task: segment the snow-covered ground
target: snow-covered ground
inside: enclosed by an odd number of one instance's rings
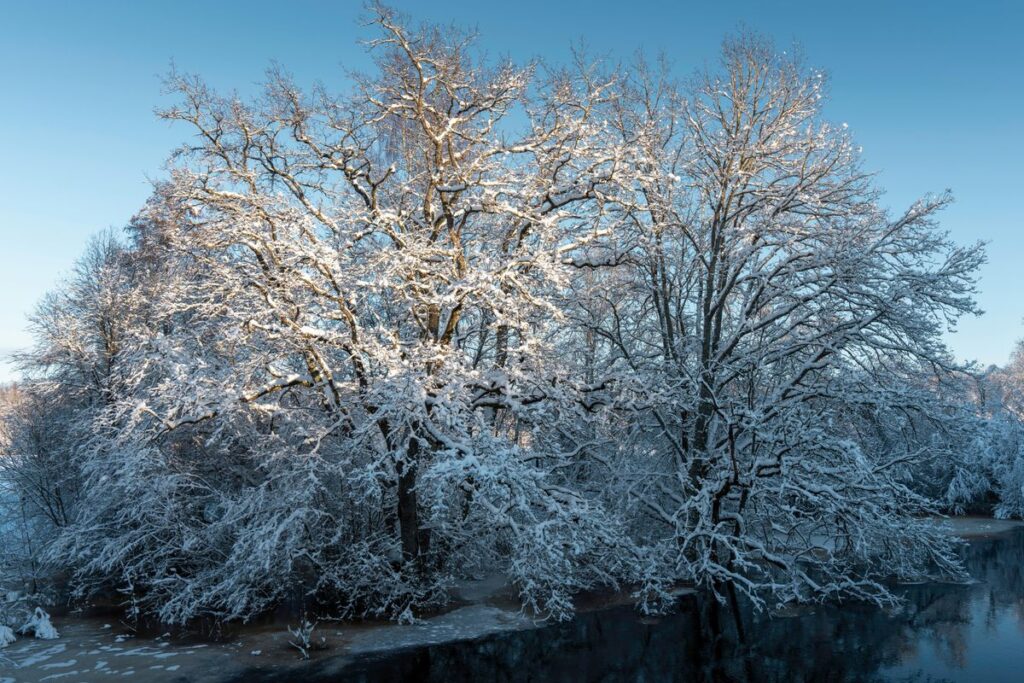
[[[240,627],[226,642],[209,643],[181,642],[167,637],[138,639],[129,635],[121,624],[100,619],[67,617],[53,620],[62,634],[59,641],[44,641],[22,636],[0,652],[0,683],[17,683],[97,681],[130,678],[158,682],[194,681],[204,683],[245,680],[249,678],[279,674],[283,680],[300,679],[306,667],[283,624]],[[453,590],[455,609],[410,624],[321,622],[314,632],[312,640],[325,639],[326,648],[309,652],[320,679],[329,679],[333,671],[339,674],[353,658],[400,649],[471,639],[506,631],[529,629],[545,625],[520,611],[510,587],[502,578],[494,576],[479,581],[467,582]],[[584,612],[630,601],[627,593],[581,599],[579,607]]]
[[[119,623],[89,618],[69,617],[53,619],[62,636],[56,642],[23,637],[0,651],[0,683],[73,682],[132,678],[153,682],[189,681],[206,682],[240,680],[260,672],[289,671],[299,676],[304,664],[297,650],[290,645],[285,625],[241,627],[227,642],[209,643],[177,642],[169,638],[133,638]],[[541,625],[515,608],[506,584],[493,578],[460,586],[455,598],[470,603],[409,625],[386,623],[341,624],[329,622],[321,623],[314,632],[313,640],[325,639],[327,648],[310,652],[312,660],[333,660],[339,671],[352,657],[409,647],[469,639],[503,631],[525,629]]]
[[[13,683],[47,681],[94,681],[135,676],[144,681],[221,681],[222,665],[229,662],[232,654],[230,647],[201,644],[188,646],[174,645],[163,640],[138,641],[124,637],[89,620],[70,620],[60,624],[64,632],[59,640],[41,640],[23,637],[0,652],[0,683]]]

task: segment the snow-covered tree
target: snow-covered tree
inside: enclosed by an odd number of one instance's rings
[[[616,580],[624,547],[618,524],[576,486],[570,465],[581,457],[576,434],[587,427],[594,388],[563,371],[556,348],[568,259],[592,238],[603,188],[613,181],[623,152],[591,115],[602,99],[605,84],[563,74],[539,83],[532,68],[477,63],[469,37],[430,28],[409,30],[388,9],[377,10],[377,76],[361,78],[351,96],[303,95],[279,72],[271,73],[264,98],[253,104],[217,97],[195,79],[176,76],[170,81],[184,102],[163,115],[192,125],[198,141],[182,150],[165,196],[188,215],[165,239],[170,259],[194,264],[194,276],[164,284],[161,309],[186,323],[140,337],[125,374],[137,384],[105,417],[109,440],[99,443],[86,471],[90,511],[67,535],[61,550],[82,560],[81,575],[105,579],[118,570],[172,621],[207,612],[226,617],[249,616],[309,580],[319,593],[342,597],[360,608],[401,614],[412,601],[429,600],[452,568],[498,562],[518,583],[526,600],[546,611],[565,613],[572,590]],[[111,521],[130,534],[111,536]],[[510,124],[515,109],[526,125]]]
[[[967,486],[962,493],[954,487],[953,492],[961,494],[960,498],[985,509],[991,509],[998,518],[1024,518],[1024,342],[1018,342],[1005,367],[993,367],[977,378],[973,393],[978,413],[985,421],[969,451],[968,462],[958,466],[957,471],[964,480],[978,482],[973,488]]]
[[[27,380],[12,391],[3,411],[0,443],[0,503],[6,507],[8,523],[0,525],[5,535],[4,579],[28,585],[39,579],[41,554],[52,534],[72,522],[81,482],[77,453],[93,439],[94,419],[119,396],[119,378],[115,368],[126,327],[130,325],[132,292],[137,286],[123,246],[109,231],[92,240],[70,276],[43,299],[29,319],[36,342],[33,349],[16,357]]]
[[[190,128],[189,141],[173,155],[170,175],[129,227],[127,241],[97,243],[78,274],[40,308],[29,393],[57,419],[28,413],[7,432],[61,441],[21,450],[73,482],[73,495],[45,544],[49,567],[68,572],[79,595],[120,589],[130,605],[166,620],[250,618],[286,600],[301,599],[335,615],[380,614],[402,619],[444,599],[449,581],[483,571],[503,571],[537,612],[566,617],[578,590],[627,584],[651,607],[681,581],[744,591],[757,599],[890,598],[884,577],[959,572],[951,543],[924,515],[975,495],[997,476],[961,457],[965,446],[986,437],[982,411],[968,401],[970,375],[945,351],[940,334],[974,309],[974,277],[983,252],[953,245],[935,222],[949,196],[925,198],[900,215],[887,212],[848,132],[821,117],[826,78],[751,34],[725,41],[721,67],[678,87],[663,64],[608,70],[581,55],[565,69],[487,61],[468,33],[412,24],[379,5],[372,9],[374,70],[342,95],[320,86],[304,94],[281,69],[270,70],[263,95],[249,101],[217,95],[195,77],[172,74],[168,83],[180,102],[162,115]]]
[[[847,131],[820,118],[826,78],[754,36],[746,35],[725,42],[721,71],[699,74],[684,95],[650,68],[641,68],[620,99],[615,126],[629,148],[630,183],[618,195],[613,234],[604,250],[633,272],[612,275],[607,292],[581,293],[584,325],[601,341],[608,374],[622,378],[635,437],[620,453],[635,477],[636,514],[646,513],[644,538],[656,551],[660,575],[736,585],[755,595],[768,588],[781,600],[842,596],[885,598],[882,575],[956,570],[949,543],[932,523],[919,518],[933,508],[901,479],[905,464],[926,456],[925,449],[893,432],[887,446],[858,434],[873,417],[894,412],[940,419],[933,393],[919,387],[921,375],[957,371],[939,337],[961,315],[973,312],[974,275],[984,256],[979,247],[961,248],[952,244],[934,221],[949,196],[926,198],[898,216],[884,212]]]

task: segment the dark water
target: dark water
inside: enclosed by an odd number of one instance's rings
[[[971,543],[964,551],[968,569],[977,582],[970,585],[922,585],[900,588],[907,602],[899,611],[886,611],[862,605],[806,609],[787,616],[756,615],[747,610],[740,620],[745,637],[738,636],[734,615],[710,601],[692,597],[682,601],[677,612],[654,621],[639,618],[631,608],[619,608],[583,615],[569,623],[522,632],[507,633],[472,641],[419,648],[353,663],[344,670],[343,680],[364,681],[851,681],[1024,681],[1024,529]]]

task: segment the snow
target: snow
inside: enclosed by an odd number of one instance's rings
[[[146,646],[127,648],[118,646],[112,634],[95,621],[66,617],[60,643],[46,645],[44,641],[32,639],[21,640],[5,649],[0,668],[9,665],[15,670],[17,683],[38,683],[57,680],[94,681],[100,674],[104,678],[139,676],[158,683],[180,680],[180,674],[171,673],[180,669],[180,665],[166,666],[167,656],[178,657],[189,661],[189,680],[221,681],[227,664],[230,669],[231,653],[219,647],[207,649],[185,645],[173,645],[173,652],[167,653],[161,648]]]
[[[259,667],[292,667],[298,664],[296,652],[288,646],[289,635],[282,626],[269,631],[263,628],[244,629],[229,643],[184,643],[139,639],[137,646],[127,647],[117,642],[117,636],[96,620],[65,617],[62,638],[59,644],[45,646],[42,641],[25,639],[5,649],[3,654],[16,670],[18,683],[37,683],[65,673],[75,680],[91,680],[96,673],[106,676],[139,676],[154,682],[179,681],[184,674],[190,681],[211,682],[242,675],[258,656]],[[340,666],[351,655],[386,652],[391,649],[440,643],[476,637],[487,634],[534,627],[541,624],[524,616],[520,610],[486,605],[469,605],[443,614],[422,619],[411,625],[354,623],[345,625],[342,631],[323,629],[328,638],[328,650],[310,650],[313,659],[337,659]]]
[[[29,620],[20,628],[22,634],[33,633],[35,638],[43,640],[53,640],[59,638],[59,634],[51,622],[49,614],[45,612],[42,608],[36,606]]]
[[[535,627],[538,623],[520,612],[487,605],[471,605],[456,609],[439,616],[421,620],[414,624],[383,627],[353,632],[349,639],[347,651],[352,654],[360,654],[468,639],[499,632],[519,630]]]

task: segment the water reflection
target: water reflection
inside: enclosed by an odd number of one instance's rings
[[[740,632],[733,615],[711,601],[690,599],[675,614],[656,620],[643,620],[627,607],[582,615],[572,622],[524,632],[501,634],[476,641],[427,647],[355,663],[345,670],[344,680],[511,681],[1024,681],[1024,529],[1011,534],[972,542],[965,552],[968,569],[979,582],[968,586],[922,585],[901,589],[907,600],[901,611],[889,612],[864,606],[818,607],[774,617],[743,612]]]

